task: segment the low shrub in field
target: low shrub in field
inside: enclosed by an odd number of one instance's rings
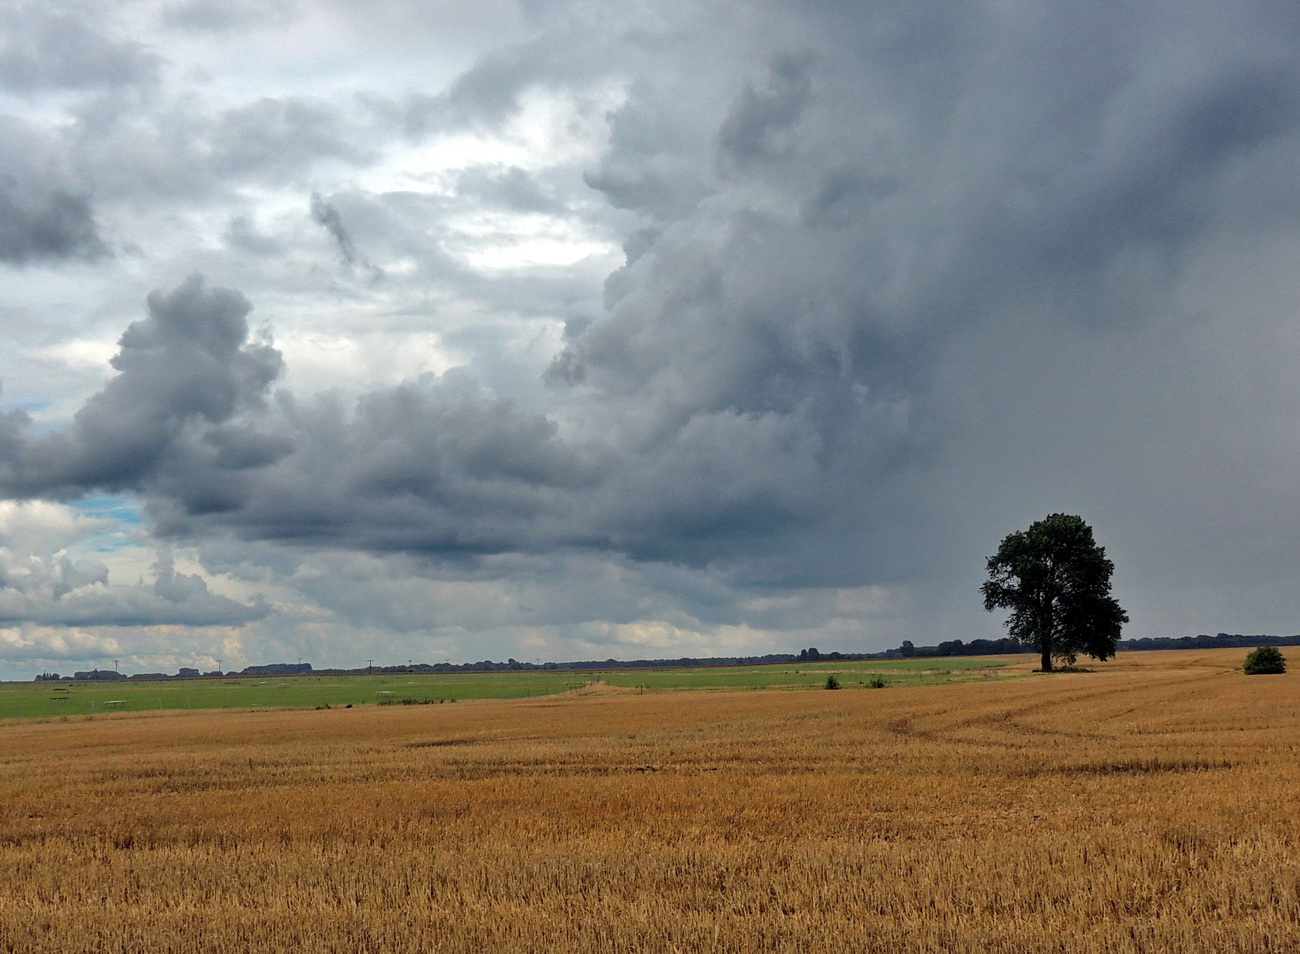
[[[1275,647],[1258,647],[1249,653],[1243,665],[1246,674],[1278,674],[1286,672],[1286,663],[1283,654]]]
[[[837,678],[833,675],[829,675],[826,680],[824,688],[828,690],[837,690],[840,688],[840,684]]]
[[[396,705],[425,705],[442,704],[445,700],[442,698],[435,698],[427,697],[420,699],[409,697],[403,697],[397,698],[389,696],[381,699],[377,701],[377,705],[383,706]],[[454,703],[456,700],[453,698],[449,700]],[[323,708],[329,708],[328,704]]]
[[[887,686],[887,682],[881,677],[873,677],[869,683],[869,687],[877,689],[884,688]]]

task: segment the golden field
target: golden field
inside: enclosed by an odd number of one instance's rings
[[[1131,654],[1086,673],[989,678],[964,684],[913,688],[641,694],[608,690],[548,699],[288,712],[204,712],[0,725],[0,950],[77,952],[732,951],[1030,952],[1280,952],[1300,950],[1300,677],[1241,675],[1244,650]]]

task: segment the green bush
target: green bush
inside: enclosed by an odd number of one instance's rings
[[[828,690],[837,690],[840,688],[840,684],[837,678],[833,675],[829,675],[826,680],[824,688]]]
[[[1249,653],[1243,665],[1246,674],[1277,674],[1286,672],[1286,664],[1283,654],[1275,647],[1258,647]]]
[[[887,687],[887,683],[882,677],[875,677],[870,680],[869,684],[871,688],[881,689]]]

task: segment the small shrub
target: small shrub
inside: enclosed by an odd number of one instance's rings
[[[837,690],[840,688],[840,684],[837,678],[833,675],[829,675],[826,680],[824,688],[828,690]]]
[[[1286,672],[1286,663],[1283,655],[1276,647],[1267,646],[1257,648],[1249,653],[1243,665],[1244,673],[1249,674],[1278,674]]]
[[[886,688],[887,682],[882,678],[877,676],[872,678],[869,683],[869,687],[876,689]]]

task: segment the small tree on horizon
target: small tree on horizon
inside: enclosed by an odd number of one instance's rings
[[[1040,650],[1042,671],[1053,671],[1053,659],[1072,664],[1081,653],[1103,661],[1114,656],[1123,625],[1129,618],[1109,593],[1114,566],[1094,540],[1092,529],[1079,516],[1057,513],[1033,524],[1026,530],[1008,535],[987,562],[988,579],[981,587],[986,611],[1005,608],[1012,612],[1004,624],[1010,635]]]

